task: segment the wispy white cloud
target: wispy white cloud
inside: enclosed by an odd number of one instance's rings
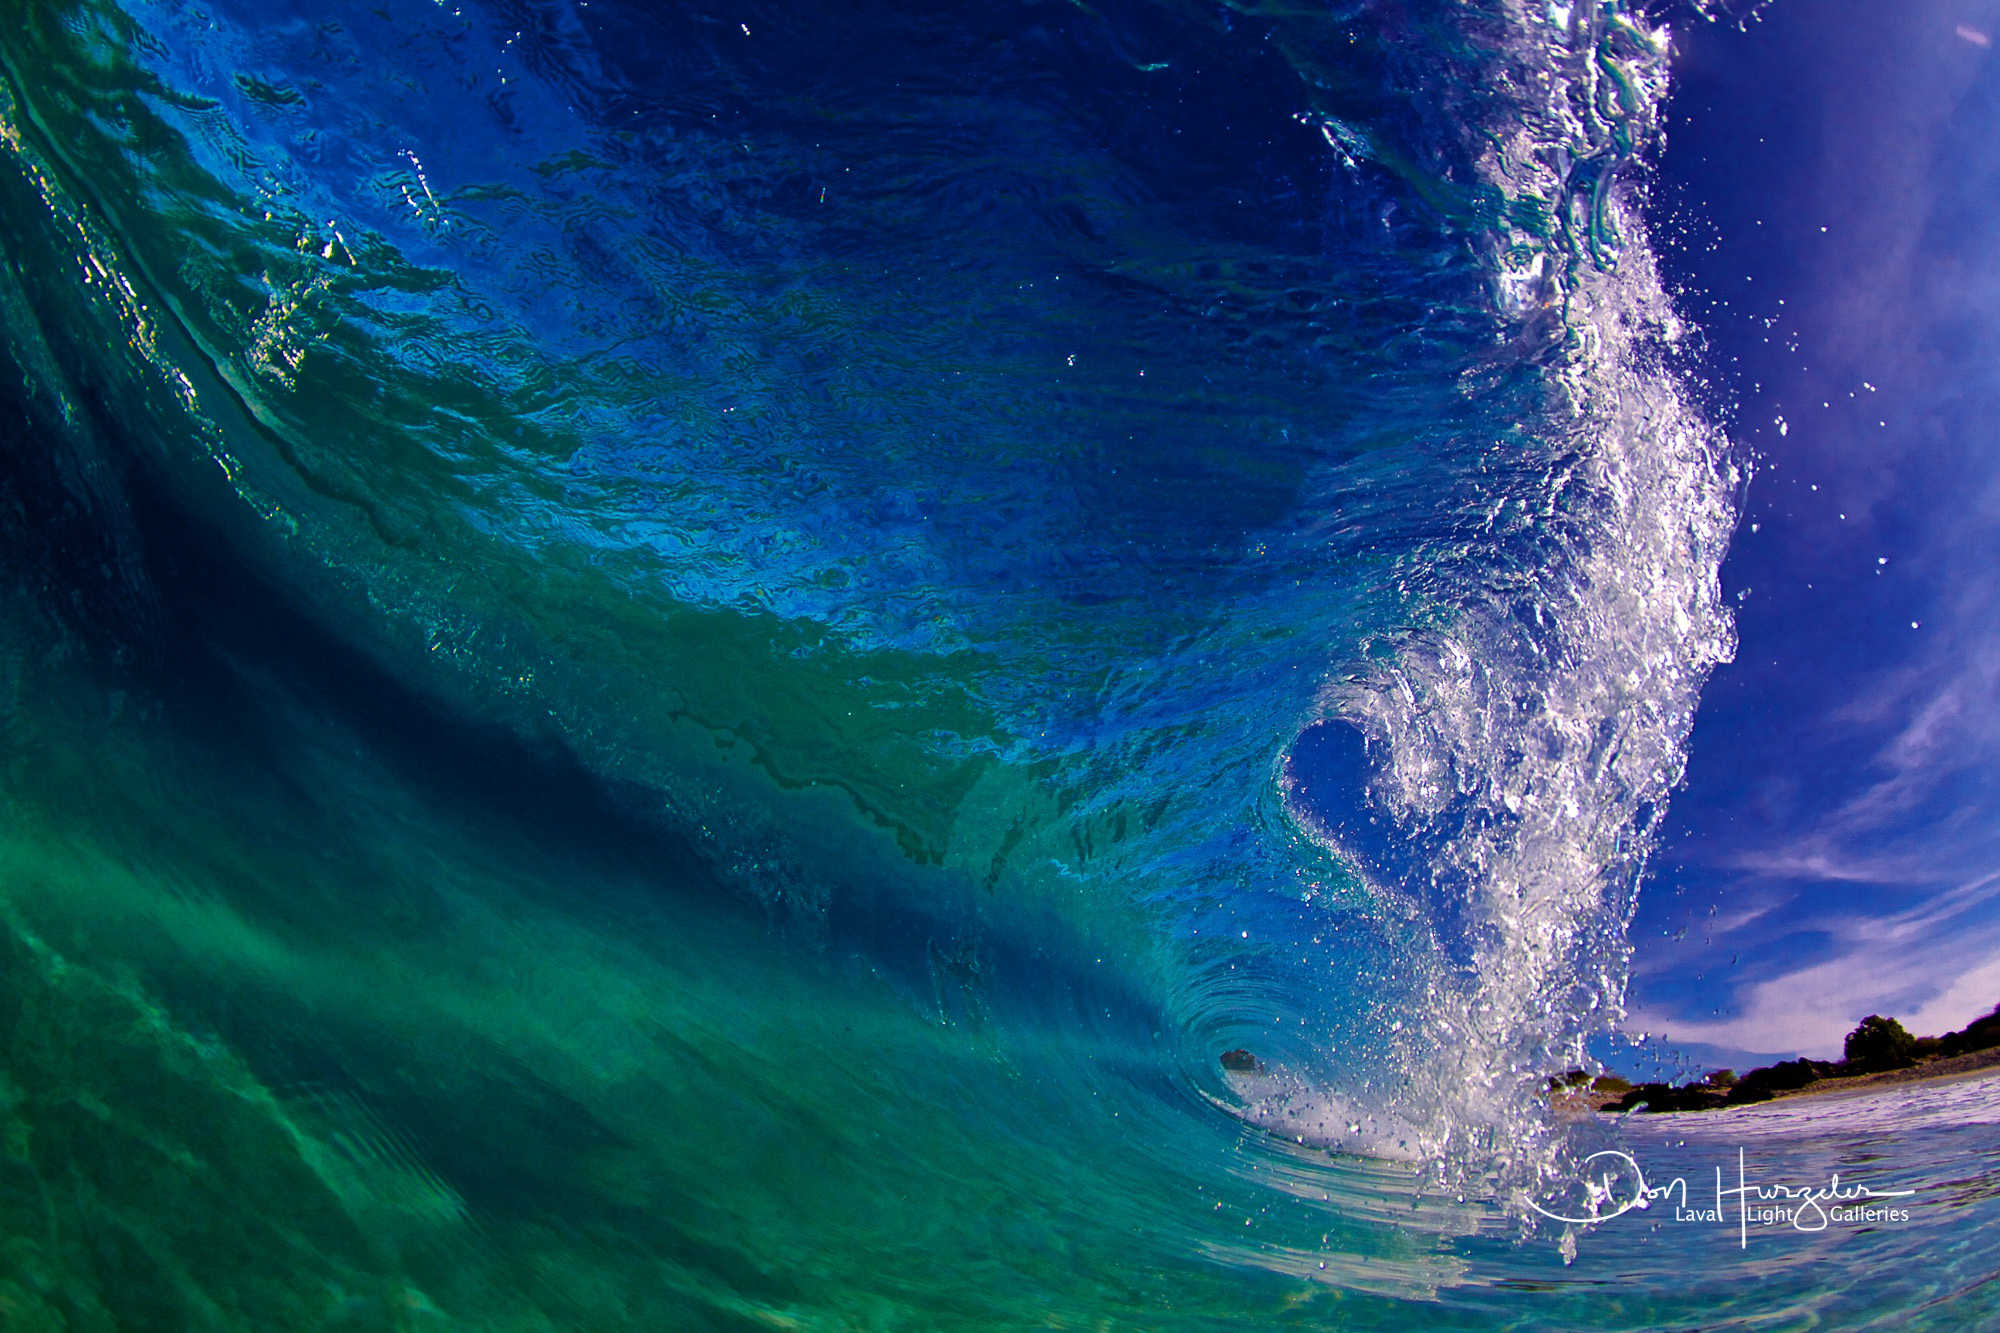
[[[1892,1013],[1917,1033],[1937,1033],[1958,1027],[2000,1004],[2000,872],[1974,879],[1899,913],[1879,917],[1853,916],[1816,924],[1835,940],[1833,956],[1739,988],[1736,1015],[1723,1018],[1692,1018],[1657,1009],[1632,1014],[1627,1026],[1679,1042],[1693,1042],[1770,1055],[1838,1057],[1845,1034],[1867,1013]]]
[[[1790,309],[1821,343],[1819,397],[1882,385],[1881,414],[1895,430],[1792,434],[1799,466],[1841,479],[1842,510],[1861,522],[1798,559],[1891,561],[1867,606],[1866,633],[1880,633],[1878,609],[1901,588],[1911,597],[1893,667],[1871,675],[1845,700],[1765,759],[1810,805],[1839,780],[1845,798],[1789,824],[1790,802],[1750,812],[1691,855],[1689,864],[1735,876],[1694,939],[1651,946],[1638,972],[1643,1001],[1628,1026],[1748,1053],[1838,1055],[1842,1036],[1867,1012],[1894,1013],[1919,1032],[1956,1028],[2000,1001],[2000,752],[2000,475],[1991,454],[1992,348],[2000,343],[2000,262],[1960,224],[1990,192],[1991,173],[1944,170],[1937,154],[1992,113],[1970,96],[1990,65],[1984,49],[2000,28],[1996,0],[1916,0],[1885,51],[1855,66],[1878,79],[1826,108],[1827,141],[1841,144],[1852,171],[1826,172],[1818,206],[1830,221],[1822,279]],[[1783,959],[1771,973],[1747,978],[1716,962],[1734,955]],[[1824,632],[1861,632],[1862,618],[1835,616]],[[1871,182],[1868,204],[1853,204],[1855,180]]]
[[[1767,879],[1909,887],[1930,886],[1964,879],[1974,867],[1994,860],[2000,832],[1986,807],[2000,802],[1990,774],[2000,773],[2000,639],[1992,628],[2000,622],[2000,588],[1982,574],[1955,580],[1956,594],[1934,617],[1935,630],[1923,652],[1826,717],[1827,732],[1887,732],[1866,768],[1876,776],[1833,810],[1785,838],[1736,851],[1720,863],[1727,868]]]

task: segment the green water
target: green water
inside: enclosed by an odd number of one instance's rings
[[[1991,1151],[1944,1134],[1920,1169],[1963,1210],[1839,1251],[1766,1247],[1752,1260],[1639,1223],[1564,1238],[1530,1222],[1519,1193],[1617,1127],[1555,1125],[1536,1091],[1619,1003],[1631,896],[1705,673],[1728,649],[1714,572],[1733,519],[1731,467],[1665,350],[1678,331],[1616,184],[1663,95],[1664,48],[1619,5],[1548,19],[1477,6],[1089,10],[621,15],[629,41],[590,35],[585,5],[301,7],[20,0],[0,19],[0,1329],[1014,1329],[1815,1327],[1956,1300],[1976,1314],[1992,1230]],[[1333,730],[1374,768],[1300,776],[1305,736]],[[1957,1248],[1920,1278],[1872,1280],[1945,1242]],[[1805,1134],[1801,1171],[1857,1149]],[[762,66],[750,22],[793,43]],[[1532,73],[1576,92],[1538,106]]]

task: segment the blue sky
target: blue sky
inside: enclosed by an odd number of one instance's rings
[[[1678,795],[1636,921],[1630,1028],[1661,1035],[1697,1062],[1747,1064],[1752,1056],[1837,1055],[1842,1035],[1867,1012],[1894,1013],[1920,1033],[1953,1028],[2000,1003],[2000,63],[2000,0],[1782,0],[1745,35],[1716,27],[1686,34],[1656,206],[1690,310],[1709,330],[1713,388],[1733,401],[1732,430],[1760,459],[1724,584],[1740,602],[1738,659],[1712,677],[1696,727],[1686,786]]]

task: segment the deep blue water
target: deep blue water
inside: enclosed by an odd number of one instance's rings
[[[1544,1080],[1601,1052],[1622,1020],[1661,822],[1725,802],[1686,763],[1704,683],[1736,650],[1723,572],[1760,456],[1713,274],[1669,238],[1725,215],[1724,190],[1663,157],[1675,26],[1734,24],[1726,9],[1457,4],[684,6],[595,0],[343,5],[23,0],[1,11],[0,317],[5,343],[0,701],[0,1313],[23,1328],[962,1328],[1971,1326],[1993,1304],[1992,1084],[1871,1110],[1628,1125],[1552,1114]],[[1591,1153],[1616,1146],[1655,1183],[1754,1158],[1761,1177],[1917,1190],[1908,1219],[1756,1235],[1640,1210],[1571,1225]]]

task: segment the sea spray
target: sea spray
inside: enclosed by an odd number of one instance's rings
[[[14,775],[32,809],[9,898],[71,965],[125,978],[171,1033],[200,1032],[283,1112],[335,1208],[397,1223],[382,1269],[415,1268],[441,1308],[530,1310],[570,1327],[665,1308],[833,1326],[1092,1320],[1100,1277],[1197,1325],[1285,1308],[1303,1281],[1402,1298],[1452,1283],[1480,1209],[1412,1197],[1403,1167],[1330,1159],[1328,1145],[1477,1173],[1528,1169],[1532,1078],[1612,1004],[1644,795],[1665,788],[1711,617],[1716,443],[1682,415],[1614,135],[1625,85],[1658,96],[1654,67],[1596,80],[1576,130],[1567,86],[1658,37],[1485,7],[1343,6],[1284,14],[1027,6],[994,41],[983,12],[934,27],[769,9],[731,26],[648,5],[413,7],[281,24],[239,7],[81,3],[9,7],[16,337],[24,382],[52,403],[21,456],[66,461],[101,440],[102,537],[137,612],[106,599],[119,699],[44,709],[37,752],[81,756]],[[1362,755],[1346,808],[1282,780],[1315,738],[1345,733]],[[30,656],[57,677],[86,636],[66,610],[95,559],[30,586],[55,624]],[[119,1124],[146,1120],[145,1091],[118,1085]],[[1665,645],[1679,596],[1694,647]]]
[[[1643,230],[1640,155],[1652,145],[1666,82],[1668,35],[1610,6],[1574,6],[1563,24],[1531,12],[1519,21],[1521,117],[1480,163],[1482,178],[1516,202],[1548,199],[1557,222],[1551,234],[1497,233],[1493,242],[1495,298],[1527,338],[1544,342],[1545,396],[1519,434],[1487,443],[1448,526],[1396,573],[1413,623],[1381,636],[1327,685],[1316,727],[1352,729],[1366,756],[1343,775],[1351,790],[1326,794],[1295,770],[1289,778],[1299,821],[1342,852],[1390,913],[1420,921],[1432,955],[1419,1004],[1395,1033],[1411,1078],[1396,1117],[1449,1174],[1500,1172],[1503,1191],[1535,1186],[1561,1158],[1539,1094],[1549,1073],[1584,1062],[1583,1042],[1620,1018],[1629,950],[1625,937],[1653,828],[1681,769],[1699,690],[1710,669],[1733,654],[1733,625],[1720,596],[1718,571],[1735,523],[1739,470],[1728,442],[1692,399],[1684,327],[1661,285]]]

